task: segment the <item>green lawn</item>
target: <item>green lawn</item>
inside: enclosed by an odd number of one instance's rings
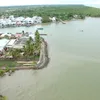
[[[4,60],[3,62],[1,59],[0,63],[0,67],[14,67],[18,64],[17,63],[16,61],[9,61],[11,60],[8,61]]]

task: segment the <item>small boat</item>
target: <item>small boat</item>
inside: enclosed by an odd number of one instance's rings
[[[48,35],[46,34],[39,34],[42,35]]]
[[[43,30],[43,28],[36,28],[39,30]]]

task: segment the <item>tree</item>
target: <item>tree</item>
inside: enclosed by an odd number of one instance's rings
[[[16,59],[20,57],[21,56],[20,52],[21,53],[19,49],[14,49],[10,50],[10,53],[14,59]]]
[[[81,14],[80,15],[80,19],[85,19],[85,16]]]
[[[29,40],[28,40],[23,48],[24,50],[24,54],[25,56],[29,56],[33,55],[34,51],[34,45],[33,40],[30,36]]]
[[[0,100],[6,100],[6,97],[1,95],[0,96]]]
[[[36,30],[35,35],[35,48],[36,50],[40,49],[40,45],[41,41],[40,35],[38,31],[39,30]]]
[[[42,22],[44,23],[51,22],[51,21],[48,16],[43,16],[42,19],[43,17]]]

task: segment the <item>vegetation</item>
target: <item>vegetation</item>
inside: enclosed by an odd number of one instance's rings
[[[6,69],[5,70],[1,70],[0,68],[0,75],[1,77],[5,75],[5,73],[10,72],[8,73],[12,73],[16,71],[15,70],[14,68],[6,67]]]
[[[6,60],[5,58],[3,61],[3,58],[0,62],[0,67],[4,67],[5,69],[6,70],[1,70],[0,68],[0,76],[3,76],[5,72],[10,72],[8,71],[14,72],[15,71],[14,68],[16,66],[20,66],[24,64],[21,64],[17,63],[17,61],[20,57],[23,61],[23,59],[26,60],[28,59],[35,62],[33,64],[33,65],[37,63],[35,61],[37,61],[39,59],[41,46],[41,40],[40,35],[38,31],[38,29],[35,34],[35,41],[33,41],[33,40],[30,36],[29,40],[28,40],[23,48],[23,50],[17,49],[13,49],[9,51],[6,52],[10,52],[9,53],[11,57],[12,55],[13,59]]]
[[[37,58],[39,56],[41,44],[40,46],[41,42],[41,40],[40,35],[38,31],[38,29],[35,34],[35,41],[30,37],[28,41],[25,42],[27,43],[23,46],[23,50],[18,49],[14,49],[10,50],[10,53],[13,58],[17,60],[17,59],[21,58],[25,59],[23,58],[32,59]],[[21,53],[22,53],[22,54],[21,55]]]
[[[0,63],[0,67],[15,67],[17,63],[16,61],[8,60],[1,60]]]
[[[6,97],[1,95],[0,96],[0,100],[6,100]]]
[[[4,70],[0,70],[0,76],[4,76],[5,71]]]
[[[41,47],[40,49],[41,45],[40,47],[41,41],[40,35],[38,31],[38,29],[35,33],[35,41],[33,41],[33,40],[30,36],[29,40],[28,40],[23,48],[24,52],[24,56],[27,58],[31,59],[35,59],[39,58],[40,51]]]
[[[44,23],[51,22],[51,19],[50,21],[49,16],[43,16],[42,19],[43,17],[42,22]]]
[[[40,46],[41,40],[40,35],[38,31],[38,29],[35,33],[35,48],[36,50],[40,50]]]
[[[11,71],[12,72],[16,71],[15,70],[14,68],[15,66],[10,67],[12,66],[5,66],[5,70],[0,69],[0,76],[4,76],[5,74],[6,73]],[[9,60],[9,62],[10,62],[10,61]],[[1,66],[0,65],[0,67],[1,67]]]
[[[54,17],[54,16],[58,18],[59,19],[65,20],[69,20],[76,17],[73,16],[78,15],[77,18],[84,19],[86,15],[87,16],[96,17],[100,17],[100,10],[99,8],[95,8],[82,5],[43,5],[41,6],[23,6],[7,7],[1,7],[0,10],[0,16],[4,15],[4,16],[8,17],[10,15],[14,15],[15,17],[22,16],[26,17],[28,16],[30,17],[34,16],[38,15],[36,16],[41,16],[43,19],[44,24],[46,22],[50,22],[49,17]]]
[[[14,49],[10,50],[10,53],[14,59],[16,59],[20,57],[21,55],[20,54],[20,50],[18,49]]]
[[[33,40],[30,36],[29,40],[28,40],[23,48],[24,50],[24,56],[29,56],[33,55],[34,51],[34,45]]]

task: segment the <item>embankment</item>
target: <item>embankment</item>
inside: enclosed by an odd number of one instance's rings
[[[15,70],[20,70],[31,69],[35,69],[36,70],[41,69],[47,66],[49,62],[48,51],[48,46],[46,41],[42,38],[41,48],[39,61],[38,61],[36,65],[32,66],[24,66],[14,67]],[[0,69],[5,70],[7,69],[4,67]],[[26,60],[26,62],[27,62],[27,61]]]

